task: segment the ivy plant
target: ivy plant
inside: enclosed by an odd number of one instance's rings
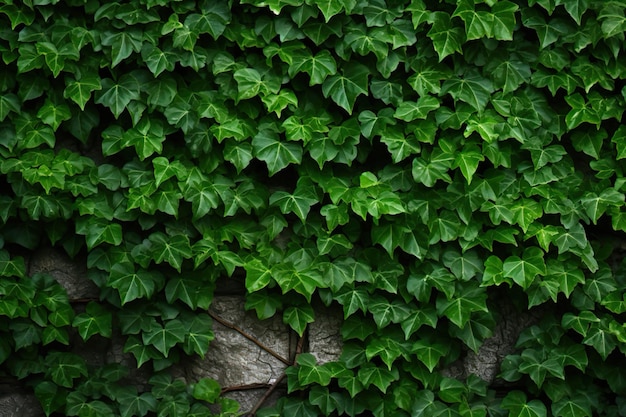
[[[626,364],[626,270],[622,260],[626,222],[624,166],[626,131],[621,124],[626,102],[624,51],[626,4],[623,0],[124,0],[31,0],[0,2],[0,296],[0,372],[31,386],[47,416],[187,416],[236,415],[238,405],[220,396],[221,386],[210,379],[186,383],[172,378],[168,369],[189,355],[206,356],[213,338],[208,310],[221,277],[242,282],[248,308],[263,320],[277,315],[302,338],[315,316],[314,304],[342,307],[344,348],[340,360],[322,364],[305,351],[287,371],[287,395],[259,416],[552,416],[623,415],[626,411],[626,383],[620,371]],[[475,375],[450,376],[451,365],[479,349],[505,319],[536,315],[501,364],[496,381],[486,381]],[[86,263],[100,296],[92,300],[71,300],[51,275],[28,273],[28,253],[51,245]],[[128,369],[115,365],[94,367],[70,344],[119,336],[124,340],[123,350],[152,375],[144,388],[124,383]]]

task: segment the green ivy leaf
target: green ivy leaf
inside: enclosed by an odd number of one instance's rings
[[[450,299],[440,296],[437,298],[436,303],[437,312],[440,316],[445,315],[453,324],[462,329],[470,319],[472,313],[480,311],[484,312],[488,312],[486,301],[487,296],[484,288],[476,286],[465,288],[461,292],[457,291],[454,297]]]
[[[538,275],[542,276],[546,274],[546,267],[541,249],[534,247],[530,247],[524,251],[523,257],[511,256],[506,259],[503,264],[503,275],[510,278],[524,289],[528,289]]]
[[[93,302],[89,302],[86,307],[86,312],[76,315],[71,326],[78,328],[78,331],[83,340],[87,340],[92,336],[96,334],[110,338],[112,333],[112,314],[101,306]]]
[[[399,378],[399,372],[395,367],[391,370],[379,367],[371,363],[367,363],[359,368],[358,376],[365,388],[371,385],[376,386],[381,392],[385,393],[392,382]]]
[[[112,223],[102,218],[79,217],[76,222],[76,234],[85,235],[86,239],[87,247],[91,249],[103,243],[108,243],[114,245],[120,245],[122,242],[123,234],[121,225],[118,223]]]
[[[142,334],[142,339],[145,344],[154,346],[163,356],[168,357],[170,349],[179,343],[184,342],[188,329],[179,319],[167,320],[163,326],[159,325]]]
[[[117,32],[111,31],[106,31],[102,33],[102,44],[111,47],[112,59],[111,67],[114,67],[130,56],[133,52],[137,53],[140,52],[142,45],[142,39],[143,35],[141,29],[135,26],[136,27],[130,27],[125,30]]]
[[[553,415],[560,417],[580,417],[592,415],[592,411],[591,404],[587,397],[583,395],[580,395],[574,398],[564,398],[552,404],[551,409]]]
[[[370,297],[367,291],[363,288],[350,288],[346,285],[344,289],[337,292],[336,298],[339,303],[343,305],[344,319],[346,319],[360,309],[364,313],[368,308]]]
[[[96,103],[101,104],[107,107],[112,111],[115,118],[119,118],[121,114],[127,107],[131,101],[139,98],[140,90],[139,84],[135,78],[128,75],[123,75],[117,83],[111,79],[105,78],[101,80],[102,89],[96,93]]]
[[[303,304],[305,305],[288,307],[283,313],[283,322],[288,325],[301,336],[303,335],[306,328],[307,324],[312,323],[315,319],[315,315],[312,307],[307,304]]]
[[[461,45],[465,40],[464,31],[460,28],[453,25],[449,14],[444,12],[437,11],[432,13],[429,19],[433,21],[432,26],[427,35],[431,39],[433,46],[439,57],[439,62],[443,61],[444,58],[455,53],[455,52],[462,53]]]
[[[144,416],[149,412],[156,410],[157,404],[156,398],[149,392],[139,394],[130,390],[121,390],[116,398],[120,404],[120,410],[122,417],[130,417],[135,415]]]
[[[143,269],[135,270],[133,265],[128,263],[119,263],[112,266],[108,280],[108,286],[117,289],[120,295],[122,305],[139,298],[150,298],[158,288],[162,285],[163,277],[159,274],[155,272],[150,272]]]
[[[581,199],[581,203],[586,213],[595,225],[598,220],[610,206],[620,207],[624,202],[624,195],[614,189],[608,188],[601,192],[599,195],[594,192],[586,192]]]
[[[535,399],[535,400],[528,401],[525,393],[515,390],[508,393],[502,401],[501,403],[501,407],[510,411],[510,415],[518,417],[547,417],[547,410],[545,405],[539,400]]]
[[[46,375],[51,378],[53,382],[60,386],[70,388],[74,387],[74,380],[82,376],[87,376],[87,366],[84,359],[79,355],[67,352],[51,352],[46,355]]]
[[[185,335],[184,344],[184,349],[186,353],[190,355],[194,353],[204,358],[209,348],[209,344],[215,337],[215,336],[212,330],[212,319],[206,314],[200,314],[193,317]],[[195,388],[193,396],[197,399]],[[205,393],[202,395],[206,395],[209,393]],[[218,388],[218,394],[220,391]]]
[[[396,109],[394,116],[396,118],[408,122],[418,119],[423,119],[427,117],[428,113],[437,109],[440,105],[439,100],[435,97],[427,95],[423,95],[415,102],[403,101]]]
[[[304,222],[312,206],[316,204],[318,200],[315,191],[309,188],[304,189],[297,187],[293,194],[283,191],[277,191],[271,195],[269,201],[270,205],[278,206],[283,214],[294,213]]]
[[[303,295],[309,302],[312,295],[318,287],[325,287],[326,285],[322,278],[321,274],[317,271],[312,269],[307,269],[299,270],[292,266],[286,265],[282,265],[275,267],[273,277],[282,289],[283,294],[291,290],[293,290]]]
[[[405,320],[401,322],[401,326],[407,340],[424,325],[426,325],[432,328],[436,328],[438,318],[437,313],[435,308],[431,306],[432,307],[426,307],[413,310]]]
[[[231,12],[227,4],[222,2],[205,2],[203,5],[201,14],[192,13],[184,20],[184,25],[189,27],[193,32],[201,34],[206,33],[210,34],[214,39],[218,39],[225,29],[231,18]]]
[[[63,98],[68,98],[75,102],[84,112],[86,103],[91,99],[91,95],[93,91],[98,91],[102,89],[101,81],[99,77],[86,75],[78,79],[67,77],[65,81],[67,83],[63,93]],[[0,110],[0,119],[2,119],[1,114],[2,114]]]
[[[340,74],[336,74],[328,77],[322,84],[322,91],[325,97],[331,97],[333,101],[345,110],[351,115],[358,95],[368,95],[368,83],[369,69],[362,64],[354,63],[349,66]]]
[[[209,403],[214,403],[219,398],[221,391],[221,386],[216,380],[208,378],[203,378],[194,384],[192,396],[196,399],[205,401]]]
[[[454,168],[458,167],[467,181],[468,184],[470,184],[474,175],[478,168],[480,162],[484,161],[484,156],[478,147],[469,145],[465,147],[461,152],[457,153],[457,155],[452,166]]]
[[[151,250],[153,254],[155,263],[159,264],[165,261],[179,272],[181,272],[181,269],[184,259],[189,259],[193,256],[191,245],[188,236],[180,234],[172,235],[168,235],[159,232],[155,232],[150,235],[148,239],[152,245]]]
[[[272,317],[282,305],[281,297],[276,297],[271,295],[265,291],[262,290],[248,295],[246,298],[245,309],[250,310],[255,309],[258,318],[262,320]]]
[[[332,375],[329,369],[322,365],[318,365],[314,356],[309,353],[303,353],[297,356],[298,372],[298,381],[303,385],[318,384],[322,386],[327,386],[330,382]]]
[[[443,262],[457,278],[463,281],[469,281],[478,274],[482,273],[483,269],[483,262],[475,251],[468,251],[462,254],[455,250],[451,249],[443,253],[443,257],[442,258]]]
[[[209,286],[205,285],[201,280],[196,279],[192,276],[188,277],[176,277],[169,280],[165,288],[165,292],[166,298],[169,303],[173,303],[175,300],[179,300],[183,302],[193,309],[208,307],[213,297],[213,289]]]
[[[21,104],[19,98],[15,94],[9,93],[7,94],[3,94],[0,98],[0,121],[3,121],[11,112],[20,114]]]
[[[603,323],[594,322],[590,326],[586,336],[583,340],[584,344],[594,347],[597,352],[599,353],[603,360],[605,360],[617,346],[618,342],[614,334],[612,334],[609,330],[604,328]]]
[[[328,50],[324,49],[314,55],[308,52],[309,51],[296,53],[291,57],[291,61],[289,64],[288,74],[293,77],[300,72],[305,72],[310,76],[309,86],[323,84],[327,77],[335,75],[337,72],[337,65],[335,60]]]
[[[428,368],[430,372],[433,372],[436,367],[439,363],[440,359],[449,353],[451,345],[434,340],[426,339],[415,342],[410,350],[417,356],[418,360],[424,364]]]
[[[546,358],[542,352],[532,349],[526,349],[521,353],[522,362],[518,369],[520,372],[528,374],[533,381],[540,388],[543,384],[545,379],[548,374],[555,376],[561,379],[565,379],[563,367],[555,357]]]
[[[303,153],[302,148],[299,144],[281,141],[276,133],[266,130],[258,133],[252,140],[252,145],[255,157],[265,162],[267,166],[270,176],[285,168],[291,163],[298,164],[301,162]]]
[[[483,77],[477,71],[471,70],[462,76],[447,79],[442,85],[441,90],[441,94],[450,94],[454,100],[459,100],[468,104],[480,113],[484,110],[494,90],[492,82],[488,79]]]
[[[127,340],[124,346],[124,353],[132,353],[135,358],[137,362],[137,368],[141,367],[145,363],[153,359],[158,359],[162,357],[155,347],[149,344],[145,344],[138,336],[131,335]]]
[[[589,311],[583,311],[578,315],[571,313],[565,313],[562,318],[561,325],[566,329],[573,329],[584,337],[586,336],[590,327],[591,323],[597,323],[601,321],[593,312]]]

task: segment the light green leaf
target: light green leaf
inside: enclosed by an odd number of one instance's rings
[[[261,259],[253,259],[244,263],[244,268],[246,272],[246,289],[251,293],[259,290],[267,286],[271,282],[272,278],[271,268],[265,265]]]
[[[444,264],[451,270],[454,276],[463,281],[468,281],[470,280],[483,271],[483,263],[476,251],[472,250],[467,251],[462,254],[452,248],[443,253],[442,260]]]
[[[194,398],[200,400],[205,401],[209,403],[213,403],[219,398],[221,391],[221,387],[219,383],[215,380],[210,378],[203,378],[194,384],[192,394]]]
[[[177,58],[175,53],[168,51],[164,51],[149,43],[145,43],[141,49],[141,55],[146,65],[155,77],[158,77],[164,70],[170,72],[174,70]]]
[[[596,192],[587,192],[581,199],[581,203],[586,213],[592,221],[594,225],[610,206],[620,207],[624,202],[624,194],[619,192],[611,188],[609,188],[602,191],[599,196]]]
[[[529,81],[531,76],[531,70],[529,65],[516,55],[512,55],[509,57],[499,57],[492,61],[486,66],[486,70],[490,73],[497,89],[501,89],[504,94],[510,93],[518,89],[519,86]]]
[[[49,100],[46,100],[42,107],[41,107],[37,113],[37,117],[44,123],[52,127],[53,131],[56,131],[62,122],[70,119],[72,115],[70,110],[68,106],[64,104],[56,104]]]
[[[237,83],[238,95],[237,100],[245,100],[260,94],[264,88],[264,82],[259,71],[253,68],[244,68],[236,71],[233,75]]]
[[[288,265],[280,265],[273,268],[274,272],[273,276],[285,295],[288,291],[292,290],[304,296],[309,302],[312,295],[317,289],[326,287],[328,284],[324,282],[323,278],[319,272],[311,268],[309,269],[300,270]]]

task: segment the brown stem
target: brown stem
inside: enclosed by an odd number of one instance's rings
[[[276,389],[282,380],[286,377],[286,373],[282,373],[282,374],[269,388],[266,392],[259,400],[256,404],[254,408],[246,415],[249,417],[254,417],[259,409],[263,404]]]
[[[235,386],[225,387],[221,389],[221,394],[224,394],[228,392],[239,391],[251,390],[260,389],[266,389],[271,387],[271,384],[263,383],[254,383],[252,384],[241,385]]]
[[[288,366],[292,365],[292,363],[270,348],[266,346],[256,338],[250,335],[240,328],[234,324],[227,321],[218,316],[214,313],[208,310],[208,314],[216,321],[226,327],[236,331],[247,339],[249,340],[265,351]]]

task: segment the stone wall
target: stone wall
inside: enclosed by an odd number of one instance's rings
[[[237,400],[241,405],[241,412],[250,412],[262,403],[267,406],[285,393],[284,381],[280,381],[286,368],[294,361],[299,337],[282,320],[280,315],[264,321],[258,320],[254,311],[248,312],[244,309],[245,298],[231,289],[225,294],[216,293],[209,313],[213,318],[214,339],[205,358],[195,357],[184,360],[173,370],[174,376],[191,383],[206,377],[216,379],[223,388],[224,396]],[[65,288],[71,300],[84,300],[98,298],[99,290],[86,276],[86,266],[51,248],[46,248],[38,251],[28,259],[28,274],[48,273]],[[341,351],[340,327],[342,316],[341,310],[319,308],[316,314],[316,322],[309,325],[310,341],[302,349],[315,355],[321,363],[338,359]],[[106,344],[94,337],[81,346],[79,353],[91,364],[121,363],[131,369],[131,375],[140,385],[150,377],[148,366],[136,369],[136,363],[132,355],[123,353],[124,337],[114,335]],[[44,415],[34,394],[16,384],[0,385],[0,417],[38,417]],[[272,396],[265,395],[271,387]],[[282,382],[276,387],[272,386],[278,382]]]
[[[262,321],[257,319],[255,312],[245,310],[244,290],[237,280],[230,279],[216,285],[223,292],[217,291],[209,312],[213,319],[214,339],[205,358],[195,357],[185,359],[173,371],[175,377],[192,383],[206,377],[216,379],[223,388],[224,395],[239,402],[244,413],[257,409],[261,404],[269,405],[286,393],[284,370],[293,363],[298,349],[312,353],[320,363],[337,360],[341,354],[342,342],[340,331],[343,315],[340,307],[327,308],[320,306],[316,308],[316,320],[309,325],[305,345],[298,347],[299,337],[284,324],[280,315]],[[499,308],[501,316],[492,336],[486,340],[477,353],[469,352],[443,371],[443,375],[463,379],[473,373],[489,383],[494,383],[502,361],[514,348],[516,340],[524,329],[538,322],[545,313],[542,309],[521,313],[510,310],[510,306],[504,304]],[[64,287],[72,300],[86,300],[98,298],[99,290],[86,276],[86,265],[71,260],[56,250],[48,248],[37,251],[28,260],[28,274],[48,273]],[[119,363],[127,366],[132,377],[139,386],[151,376],[147,365],[137,370],[134,357],[123,352],[124,336],[114,335],[109,341],[95,337],[84,343],[77,343],[77,350],[90,364],[96,366],[109,363]],[[39,417],[44,415],[35,396],[15,381],[0,382],[0,417]]]

